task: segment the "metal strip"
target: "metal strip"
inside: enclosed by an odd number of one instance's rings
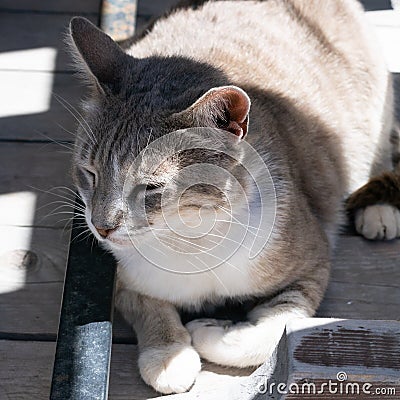
[[[84,228],[80,227],[76,216],[73,223],[70,248],[65,280],[52,382],[50,400],[103,400],[107,400],[112,339],[113,300],[116,264],[111,254],[107,253],[96,243],[91,244],[86,240],[82,240]]]

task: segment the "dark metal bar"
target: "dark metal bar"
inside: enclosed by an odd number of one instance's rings
[[[92,244],[87,240],[82,240],[84,228],[79,227],[76,216],[73,222],[71,242],[65,280],[61,313],[59,327],[50,398],[52,400],[107,400],[112,338],[113,300],[116,263],[112,256],[100,248],[96,242]]]

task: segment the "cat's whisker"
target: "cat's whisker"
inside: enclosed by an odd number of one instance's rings
[[[240,224],[246,228],[247,226],[240,221],[227,209],[219,205],[217,205],[217,207],[229,215],[229,217],[234,219],[238,224]],[[256,229],[259,231],[263,231],[263,229],[261,228],[250,226],[251,228]]]
[[[218,281],[226,292],[228,296],[231,294],[221,279],[215,272],[212,268],[209,268],[205,262],[198,257],[196,256],[194,256],[197,260],[201,262],[206,268],[205,270],[199,270],[199,271],[203,272],[211,273]],[[196,268],[192,262],[191,264]]]
[[[176,243],[180,244],[175,246],[178,248],[178,252],[183,252],[184,248],[183,246],[189,247],[188,251],[191,250],[193,251],[189,246],[195,247],[199,245],[197,245],[188,241],[185,242],[179,239],[175,238],[174,237],[165,235],[160,238],[159,238],[161,242],[164,241],[168,240],[174,242],[174,244]],[[203,248],[206,250],[207,250],[205,247]]]
[[[149,146],[151,138],[153,131],[153,130],[151,127],[148,132],[148,136],[146,145],[144,149],[143,150],[143,151],[141,156],[142,160],[147,153]]]
[[[204,253],[210,256],[215,258],[219,261],[221,261],[235,269],[244,275],[243,271],[228,261],[221,258],[214,254],[207,252],[211,249],[200,246],[207,250]],[[166,239],[175,240],[175,243],[183,244],[182,243],[182,240],[179,238],[165,235],[161,235]],[[185,241],[188,243],[183,243],[185,245],[189,244],[195,247],[200,245],[193,243],[189,241]],[[195,254],[191,254],[192,257]],[[213,268],[208,268],[211,269]]]
[[[93,252],[93,247],[95,242],[95,238],[94,235],[93,235],[91,243],[91,255]]]
[[[74,132],[72,132],[67,129],[60,124],[58,123],[55,124],[65,132],[69,134],[75,138],[76,137],[76,133]]]
[[[248,225],[234,221],[230,220],[220,220],[218,219],[214,221],[217,222],[222,222],[226,223],[239,225],[243,227],[244,229],[249,230],[249,233],[256,235],[256,233],[250,231],[250,228],[251,229],[259,231],[265,231],[263,229]]]
[[[52,195],[60,198],[70,202],[75,206],[74,199],[64,196],[58,193],[54,193],[54,191],[52,191],[56,189],[53,188],[49,190],[44,190],[31,186],[28,185],[28,187],[30,187],[32,189],[43,193]]]
[[[198,244],[192,242],[188,240],[184,239],[180,237],[177,237],[165,235],[160,235],[157,237],[167,237],[172,239],[173,238],[181,242],[187,243],[198,248],[205,249],[203,250],[209,251],[210,249],[204,246],[202,246]]]
[[[249,248],[242,243],[228,237],[214,234],[207,234],[203,239],[215,244],[216,246],[227,247],[227,245],[226,243],[222,243],[226,240],[227,240],[240,246],[240,247],[250,251],[250,248]],[[214,241],[209,238],[209,236],[210,236],[222,239],[220,242]]]
[[[59,95],[54,92],[52,92],[53,95],[58,102],[70,113],[79,124],[86,133],[94,145],[97,143],[94,133],[90,127],[90,126],[84,118],[75,107],[70,104],[67,100],[60,95]],[[87,128],[83,125],[82,121],[86,124]],[[77,117],[78,114],[80,118]]]
[[[73,242],[77,240],[78,240],[78,238],[82,237],[82,235],[86,234],[88,235],[80,239],[81,241],[87,239],[92,233],[90,229],[88,228],[84,230],[76,236],[75,236],[71,242]]]
[[[50,207],[48,206],[61,203],[62,204],[56,207],[56,208],[52,210],[53,212],[58,210],[60,209],[67,208],[67,211],[73,213],[75,209],[75,211],[77,215],[84,215],[84,209],[80,209],[75,207],[72,205],[61,200],[57,201],[55,201],[47,204],[44,206],[40,207],[40,209],[41,209],[45,207]]]
[[[74,221],[74,217],[72,216],[73,217],[64,218],[57,221],[57,223],[58,223],[66,221],[72,221],[70,222]],[[83,227],[88,225],[83,221],[81,222],[75,222],[75,225],[78,227]]]
[[[54,139],[37,129],[35,129],[35,132],[47,139],[53,144],[56,144],[68,149],[68,154],[69,154],[73,151],[73,147],[74,145],[67,141],[59,141],[55,139]],[[68,145],[69,144],[71,145]]]
[[[185,261],[189,264],[191,265],[200,273],[209,273],[213,274],[227,293],[229,296],[229,291],[218,275],[213,270],[213,269],[208,266],[201,258],[194,254],[190,255],[198,260],[201,263],[205,266],[205,269],[198,268],[188,257]],[[170,246],[174,246],[178,248],[178,250],[180,250],[177,244],[173,243],[168,245]],[[168,237],[168,236],[164,239],[175,239],[172,237]],[[238,270],[241,272],[243,271]]]
[[[53,190],[56,189],[61,189],[65,190],[69,192],[73,195],[78,197],[81,198],[81,197],[78,192],[67,186],[65,186],[59,185],[61,186],[56,186],[52,188]]]
[[[52,210],[49,212],[53,212],[56,211],[60,209],[66,209],[66,211],[72,212],[73,214],[75,210],[75,214],[78,216],[80,215],[85,216],[85,210],[74,207],[73,205],[64,203],[56,207]],[[38,211],[44,208],[47,208],[52,205],[59,203],[63,203],[63,201],[59,200],[61,201],[53,202],[49,203],[42,206],[37,209]]]

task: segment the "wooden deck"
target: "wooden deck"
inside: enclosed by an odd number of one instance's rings
[[[76,121],[61,103],[66,101],[76,105],[83,92],[82,85],[72,75],[69,58],[64,51],[63,34],[70,18],[74,15],[83,15],[95,22],[99,21],[100,0],[43,0],[39,2],[31,0],[2,0],[0,7],[0,125],[0,400],[31,400],[48,398],[69,238],[68,226],[64,228],[68,214],[49,215],[60,203],[48,204],[72,196],[67,189],[53,189],[61,186],[72,187],[69,173],[70,155],[67,148],[72,142]],[[330,285],[317,316],[357,319],[399,320],[400,298],[400,241],[373,243],[348,233],[342,236],[336,252]],[[153,398],[159,396],[141,382],[136,365],[137,351],[130,328],[117,316],[115,326],[109,399],[113,400]],[[368,17],[376,27],[391,70],[395,73],[400,96],[400,11],[381,10],[368,12]],[[207,385],[237,382],[236,376],[247,375],[252,371],[228,370],[207,364],[194,387],[194,394]],[[137,25],[142,24],[173,1],[141,0],[138,4]],[[372,10],[377,1],[366,1]]]

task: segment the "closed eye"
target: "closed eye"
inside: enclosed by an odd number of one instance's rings
[[[147,183],[145,186],[145,190],[148,191],[150,191],[158,189],[162,187],[162,184],[152,183]]]
[[[80,168],[83,173],[86,177],[86,178],[91,184],[94,188],[96,185],[96,181],[97,181],[96,177],[96,173],[92,170],[85,167],[82,167]]]

